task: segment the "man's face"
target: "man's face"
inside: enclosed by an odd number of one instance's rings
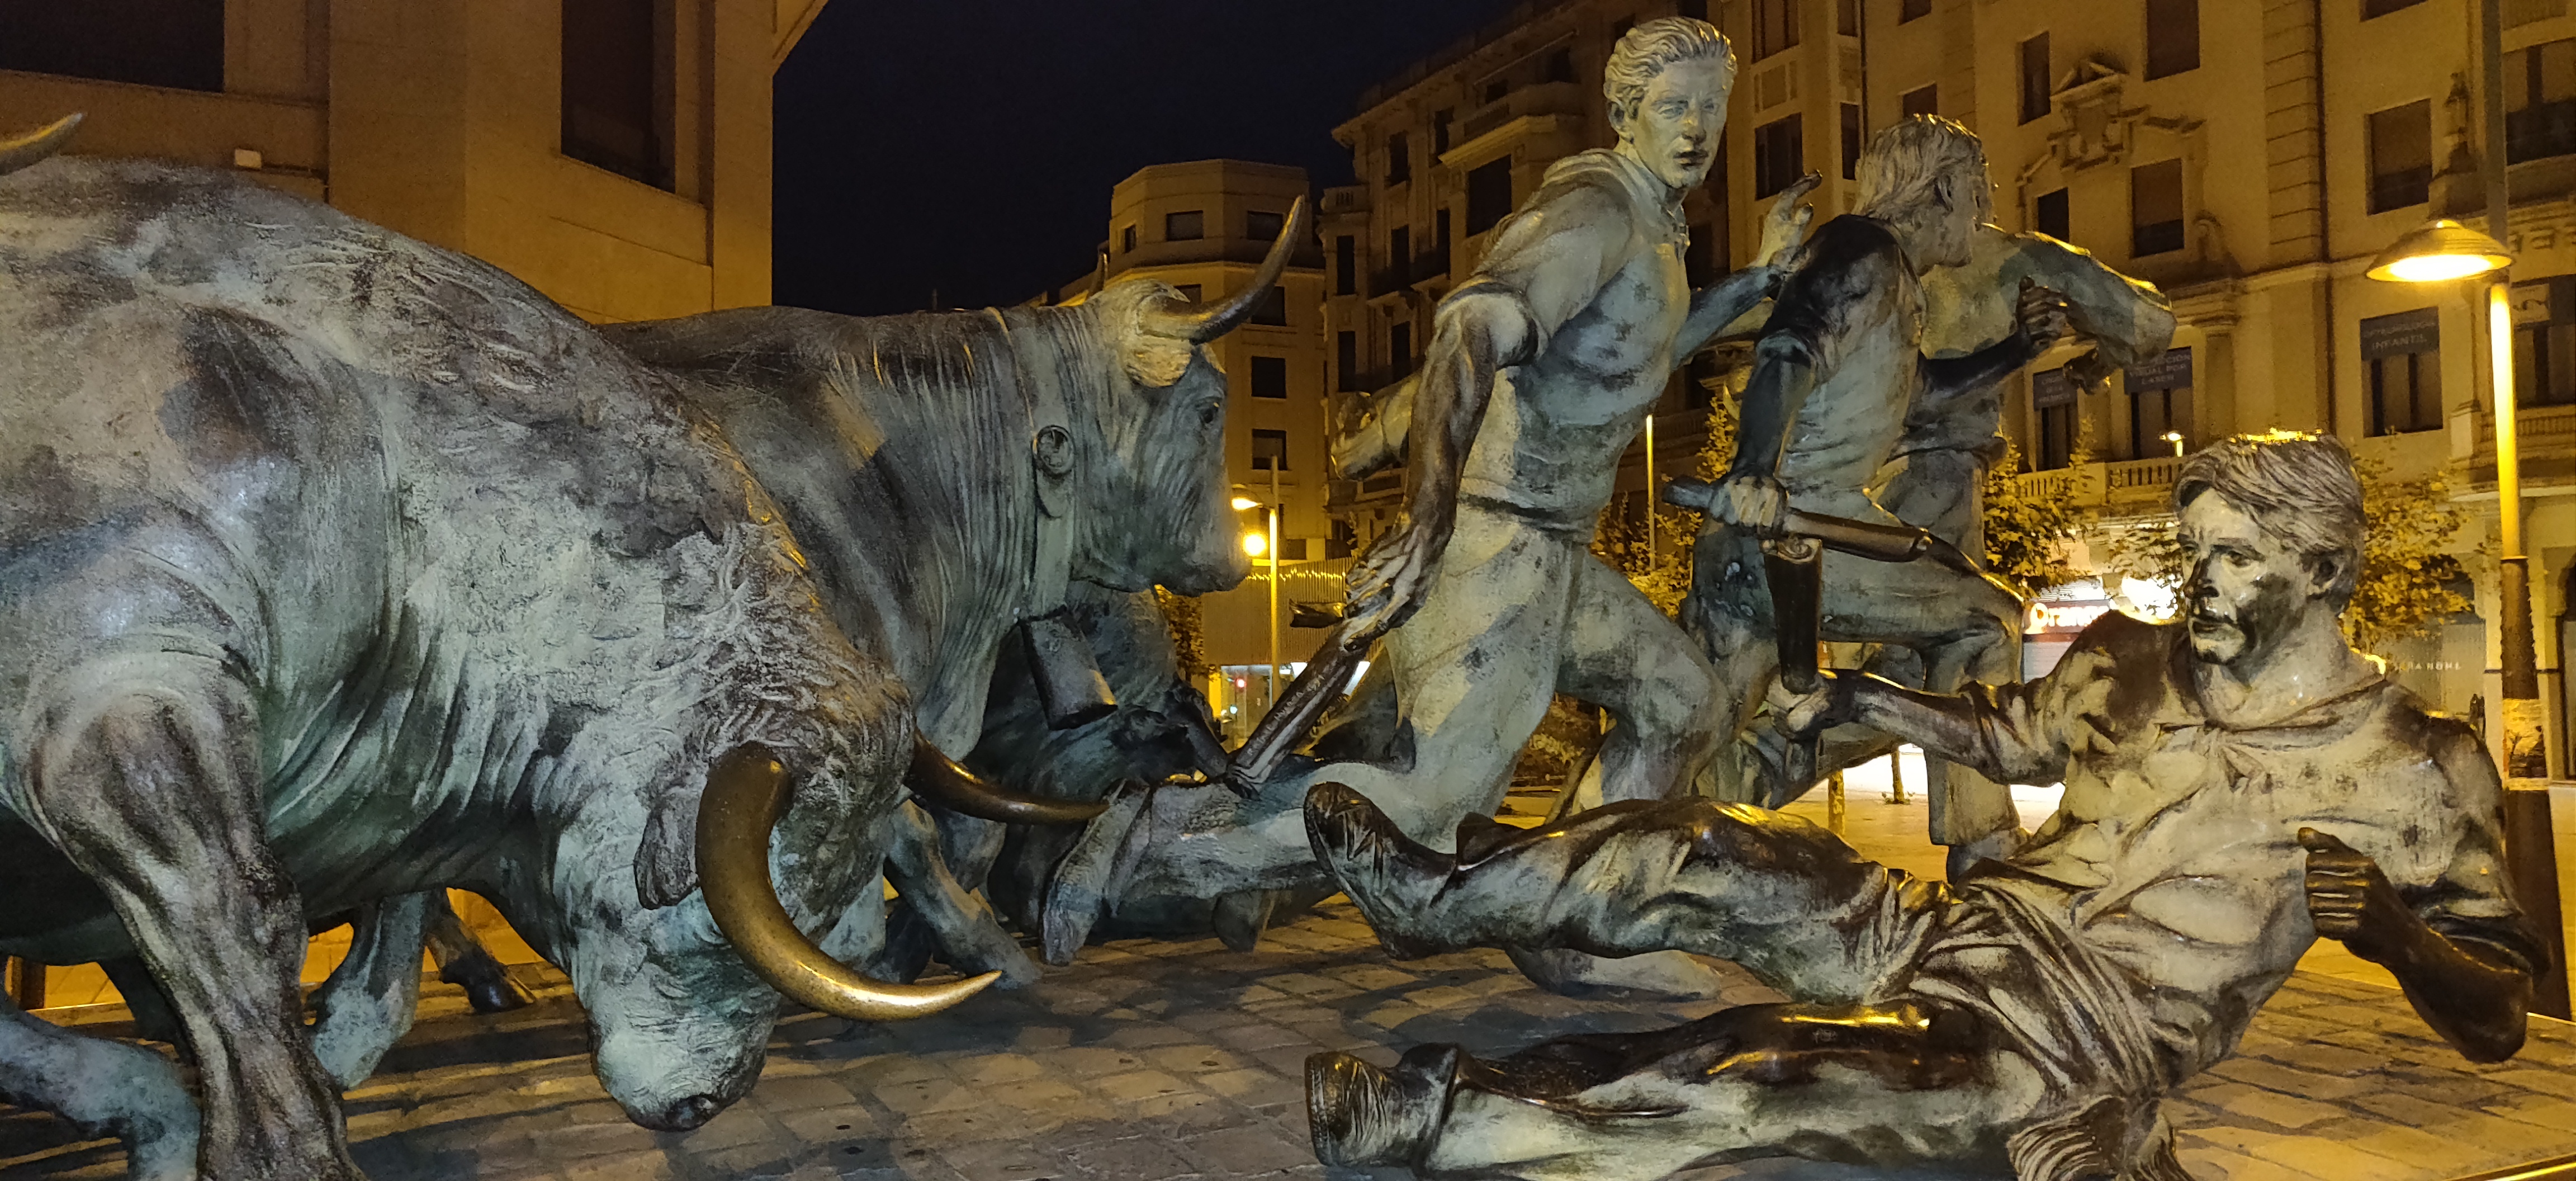
[[[2250,656],[2259,659],[2300,623],[2308,610],[2327,609],[2318,595],[2325,587],[2302,556],[2260,528],[2253,519],[2215,491],[2202,491],[2180,513],[2179,539],[2188,556],[2191,570],[2183,591],[2184,618],[2196,659],[2229,666]]]
[[[1685,191],[1701,185],[1712,168],[1732,84],[1732,69],[1720,58],[1695,58],[1672,63],[1651,81],[1643,96],[1618,130],[1638,157],[1670,187]]]
[[[1927,266],[1963,266],[1970,260],[1978,227],[1992,218],[1992,185],[1983,162],[1952,165],[1943,185],[1948,201],[1938,230],[1939,238],[1920,261]]]

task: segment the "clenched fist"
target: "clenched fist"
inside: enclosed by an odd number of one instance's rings
[[[2318,936],[2340,940],[2361,957],[2378,963],[2391,952],[2408,925],[2419,921],[2374,860],[2326,833],[2305,826],[2298,831],[2297,840],[2307,852],[2305,887],[2309,909]]]

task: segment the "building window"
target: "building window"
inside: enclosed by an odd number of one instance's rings
[[[2186,453],[2193,447],[2192,391],[2193,387],[2192,354],[2189,348],[2173,348],[2154,360],[2131,366],[2123,376],[2129,403],[2129,459],[2170,457]]]
[[[2199,0],[2146,0],[2146,79],[2155,79],[2196,69],[2200,63]]]
[[[1337,390],[1344,392],[1364,392],[1365,388],[1360,373],[1357,335],[1356,331],[1344,330],[1336,333]]]
[[[1509,216],[1514,206],[1512,159],[1507,156],[1470,170],[1467,180],[1467,203],[1465,231],[1470,236],[1485,232]]]
[[[1165,219],[1165,241],[1201,240],[1205,235],[1205,219],[1203,210],[1190,210],[1168,213]]]
[[[1919,115],[1938,115],[1938,84],[1928,84],[1903,93],[1900,97],[1900,114],[1908,118]]]
[[[1327,561],[1351,557],[1358,549],[1356,532],[1351,522],[1346,518],[1337,518],[1330,521],[1330,534],[1326,539],[1325,554]]]
[[[2511,297],[2515,328],[2514,355],[2516,403],[2522,407],[2576,404],[2576,277],[2561,277],[2513,285]]]
[[[1863,147],[1861,107],[1854,103],[1840,104],[1840,131],[1842,178],[1849,181],[1856,178],[1857,166]]]
[[[1283,430],[1255,429],[1251,433],[1251,466],[1254,471],[1289,471],[1289,460],[1287,448],[1287,433]]]
[[[2368,211],[2376,213],[2427,204],[2433,168],[2429,102],[2421,100],[2368,115],[2367,121],[2370,181],[2368,192]]]
[[[1335,242],[1335,272],[1336,294],[1348,296],[1358,294],[1356,239],[1350,235],[1339,235]]]
[[[1804,173],[1803,142],[1801,116],[1794,114],[1756,128],[1755,161],[1755,197],[1770,197],[1797,182]]]
[[[2362,319],[2359,326],[2361,350],[2367,373],[2369,400],[2369,434],[2376,436],[2437,429],[2442,426],[2443,410],[2440,381],[2438,312],[2427,308],[2403,313]]]
[[[1246,236],[1251,240],[1265,244],[1275,242],[1285,231],[1285,214],[1273,212],[1251,211],[1246,214]]]
[[[1390,330],[1390,363],[1389,378],[1390,382],[1401,380],[1412,373],[1412,328],[1409,322],[1393,324]]]
[[[2362,18],[2366,20],[2389,14],[2424,2],[2424,0],[2362,0]]]
[[[1543,83],[1574,82],[1576,77],[1571,47],[1559,47],[1548,54],[1543,65]]]
[[[675,89],[674,24],[671,0],[561,0],[561,151],[563,155],[665,190],[673,188],[673,124]]]
[[[2077,420],[2077,386],[2064,368],[2033,374],[2031,387],[2034,433],[2033,462],[2037,471],[2057,470],[2069,466],[2075,448]]]
[[[2048,34],[2043,33],[2022,42],[2019,48],[2019,122],[2026,124],[2050,114],[2052,85],[2050,41]]]
[[[1289,322],[1287,299],[1284,286],[1273,285],[1262,300],[1257,304],[1248,322],[1255,325],[1278,326],[1287,326]]]
[[[1388,270],[1385,280],[1377,294],[1384,294],[1410,284],[1411,239],[1409,226],[1399,226],[1390,229],[1388,241]]]
[[[225,0],[80,0],[74,3],[0,3],[0,68],[198,91],[222,92],[225,53]],[[12,114],[10,124],[33,123],[38,119]],[[63,112],[34,113],[47,120]]]
[[[2071,213],[2068,189],[2060,188],[2041,195],[2034,200],[2033,230],[2061,241],[2071,241]]]
[[[1387,136],[1387,156],[1385,184],[1391,186],[1408,182],[1411,175],[1411,161],[1407,134],[1398,131]]]
[[[1932,0],[1900,0],[1898,20],[1900,24],[1909,22],[1929,15],[1932,9]]]
[[[1481,102],[1488,105],[1499,102],[1508,96],[1511,90],[1509,78],[1496,78],[1489,81],[1483,89]]]
[[[1839,0],[1837,11],[1837,33],[1842,36],[1859,36],[1861,23],[1861,0]]]
[[[2175,159],[2134,167],[2131,175],[2132,235],[2131,253],[2134,258],[2181,250],[2185,242],[2182,161]]]
[[[2576,154],[2576,40],[2558,40],[2507,53],[2501,74],[2505,90],[2507,159],[2513,162]]]
[[[1796,46],[1799,42],[1798,0],[1753,0],[1753,44],[1752,59],[1758,61]]]
[[[1455,121],[1455,109],[1442,109],[1435,113],[1433,123],[1435,154],[1445,154],[1453,145],[1453,132]]]
[[[1428,251],[1415,271],[1416,278],[1427,278],[1446,274],[1450,268],[1452,232],[1452,216],[1449,208],[1443,207],[1434,211],[1435,222],[1433,238]]]
[[[1289,396],[1288,366],[1286,358],[1255,355],[1249,359],[1249,384],[1251,396],[1257,398],[1284,399]]]
[[[1614,44],[1635,27],[1636,18],[1632,15],[1622,17],[1613,22],[1611,29],[1611,40]]]
[[[1138,247],[1138,227],[1134,225],[1129,225],[1123,228],[1121,236],[1121,253],[1133,253]]]

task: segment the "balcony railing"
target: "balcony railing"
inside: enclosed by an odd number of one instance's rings
[[[2181,457],[2156,457],[2138,460],[2085,464],[2066,468],[2021,474],[2017,478],[2023,495],[2035,498],[2067,497],[2072,507],[2088,510],[2107,510],[2116,517],[2164,509],[2182,461]]]
[[[1580,115],[1583,111],[1583,90],[1577,83],[1557,82],[1523,87],[1498,100],[1469,112],[1463,120],[1454,142],[1467,143],[1504,127],[1517,118],[1550,115]]]

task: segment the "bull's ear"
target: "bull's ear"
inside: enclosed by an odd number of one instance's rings
[[[1168,388],[1179,381],[1193,358],[1194,346],[1187,341],[1138,332],[1128,336],[1123,350],[1125,367],[1130,378],[1142,387],[1156,389]]]
[[[649,910],[678,904],[698,887],[694,854],[700,792],[673,789],[658,793],[633,863],[638,899]]]

